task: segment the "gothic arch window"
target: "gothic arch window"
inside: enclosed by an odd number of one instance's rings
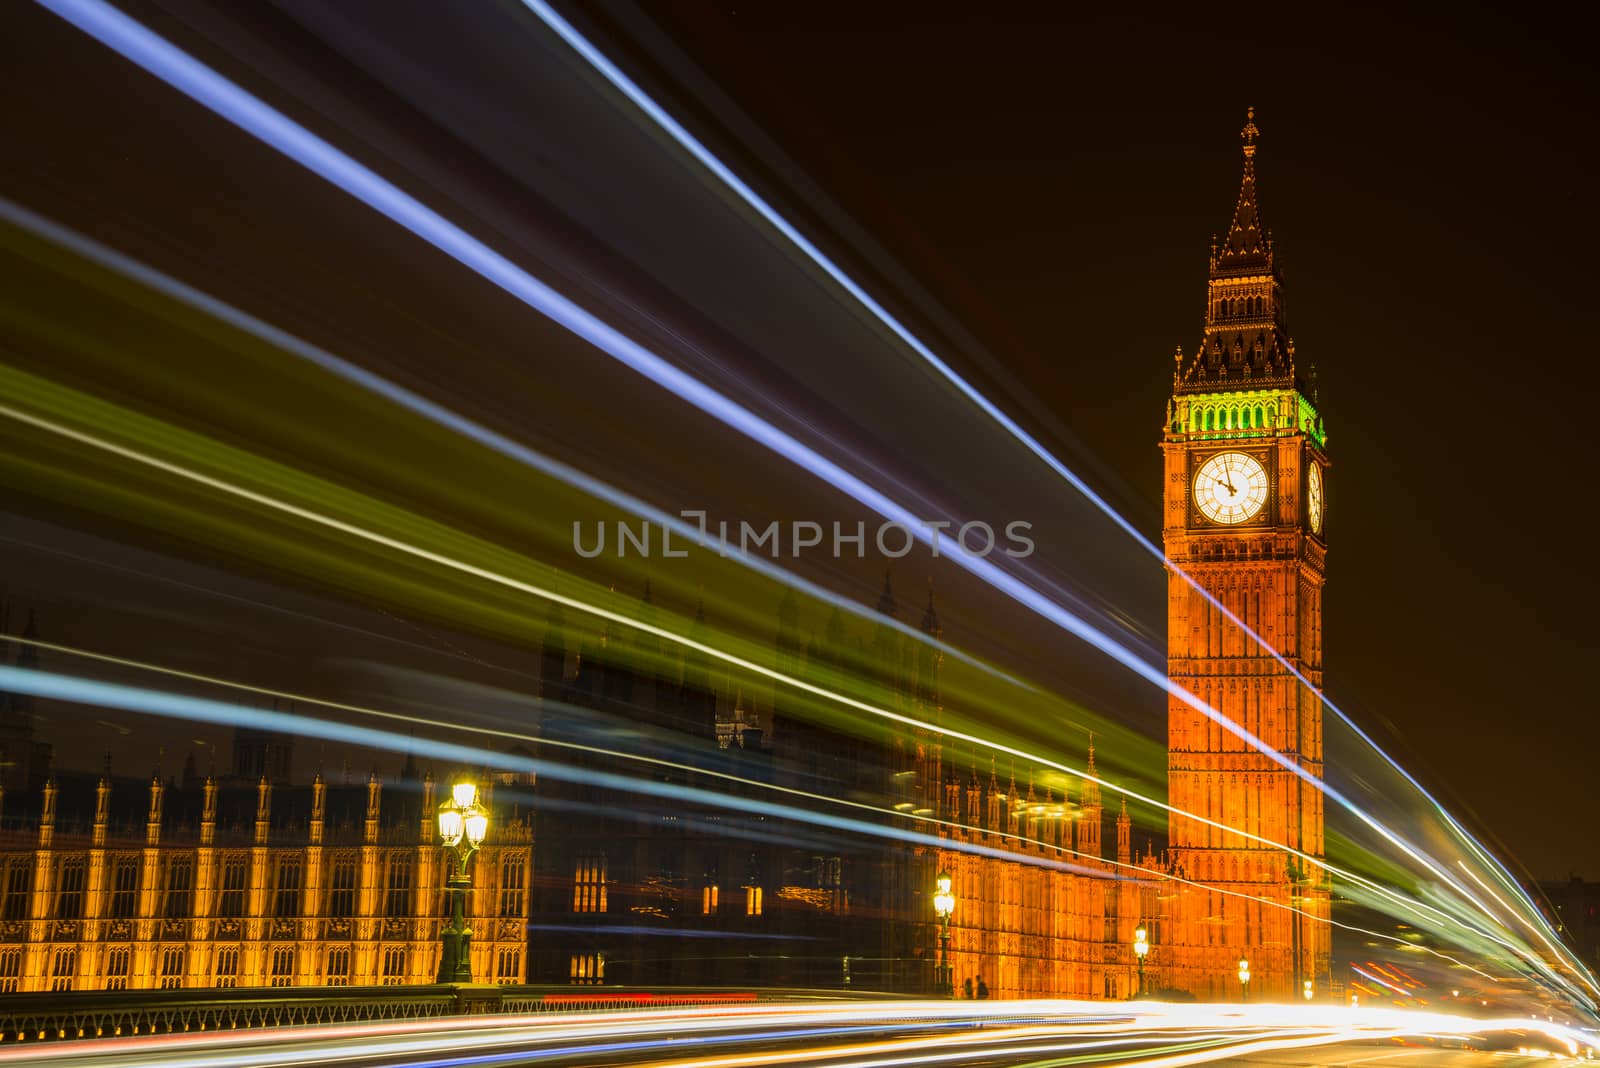
[[[1262,428],[1265,426],[1264,419],[1264,412],[1262,406],[1257,406],[1255,410],[1255,423],[1257,428]]]

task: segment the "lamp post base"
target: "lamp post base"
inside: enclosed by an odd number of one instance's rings
[[[441,959],[436,982],[441,983],[472,983],[471,958],[471,929],[465,924],[464,909],[464,893],[469,884],[466,879],[458,876],[450,879],[448,884],[453,898],[452,917],[441,932]]]

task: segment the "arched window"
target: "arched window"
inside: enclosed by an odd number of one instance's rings
[[[1265,424],[1264,419],[1264,412],[1262,407],[1258,406],[1255,410],[1255,421],[1257,428],[1264,428]]]
[[[1204,429],[1208,431],[1213,430],[1213,413],[1209,410],[1204,413]]]

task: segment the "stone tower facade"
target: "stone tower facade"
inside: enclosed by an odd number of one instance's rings
[[[1243,180],[1226,238],[1212,244],[1203,341],[1190,355],[1178,351],[1164,434],[1164,548],[1173,565],[1168,578],[1168,672],[1171,680],[1220,715],[1214,718],[1177,696],[1169,697],[1168,801],[1199,818],[1170,816],[1169,844],[1172,873],[1193,882],[1177,890],[1166,921],[1167,985],[1210,999],[1240,995],[1239,961],[1250,962],[1249,997],[1280,999],[1326,989],[1330,950],[1321,793],[1313,780],[1323,775],[1321,704],[1326,438],[1312,371],[1298,361],[1286,329],[1283,287],[1272,240],[1257,203],[1256,156],[1258,133],[1252,111],[1243,129]],[[1272,755],[1262,752],[1233,728],[1252,734]]]

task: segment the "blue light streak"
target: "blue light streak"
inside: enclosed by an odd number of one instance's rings
[[[1490,863],[1498,877],[1542,923],[1542,914],[1505,865],[1482,847],[1417,778],[1410,773],[1286,657],[1166,554],[1060,459],[940,357],[798,229],[794,226],[544,0],[521,0],[527,8],[688,153],[801,252],[958,391],[1085,498],[1146,551],[1181,578],[1319,698],[1323,704],[1438,811],[1472,851]],[[1563,948],[1574,968],[1588,971]],[[1454,888],[1466,895],[1465,888],[1452,882]]]
[[[0,666],[0,690],[222,726],[247,726],[392,751],[406,751],[415,741],[409,734],[335,722],[280,711],[37,670]],[[976,843],[966,843],[927,833],[745,797],[735,797],[705,789],[664,783],[585,768],[576,768],[547,760],[435,740],[430,743],[430,752],[441,761],[540,775],[559,781],[816,825],[834,830],[1013,861],[1020,859],[1017,853]],[[1120,880],[1126,877],[1047,857],[1031,857],[1026,859],[1039,866],[1100,879]]]
[[[101,0],[37,0],[40,4],[219,115],[386,216],[584,340],[708,414],[812,474],[887,520],[903,524],[920,541],[931,546],[933,537],[914,514],[851,473],[658,356],[566,298],[424,204]],[[984,558],[955,554],[950,560],[1152,684],[1170,693],[1329,797],[1492,919],[1493,913],[1443,867],[1337,790],[1217,711],[1117,641]],[[1150,551],[1166,557],[1067,468],[876,305],[868,303],[884,321],[948,379]],[[1440,810],[1438,802],[1325,697],[1323,702]],[[834,267],[835,279],[866,303],[871,298]],[[1309,682],[1273,649],[1261,643],[1309,687]],[[1223,607],[1223,611],[1258,642],[1262,640]],[[1593,978],[1574,961],[1575,970],[1593,988]],[[1185,574],[1192,587],[1206,591]]]
[[[653,353],[565,297],[424,204],[102,0],[37,0],[40,4],[209,109],[373,208],[605,353],[727,425],[812,474],[884,518],[904,525],[921,543],[931,546],[935,535],[913,513],[822,455]],[[1454,886],[1450,875],[1335,789],[1215,709],[1117,641],[1045,597],[986,558],[957,554],[945,557],[1115,661],[1144,680],[1172,694],[1313,787],[1324,792],[1408,856]],[[1471,894],[1462,886],[1457,890],[1471,901]]]

